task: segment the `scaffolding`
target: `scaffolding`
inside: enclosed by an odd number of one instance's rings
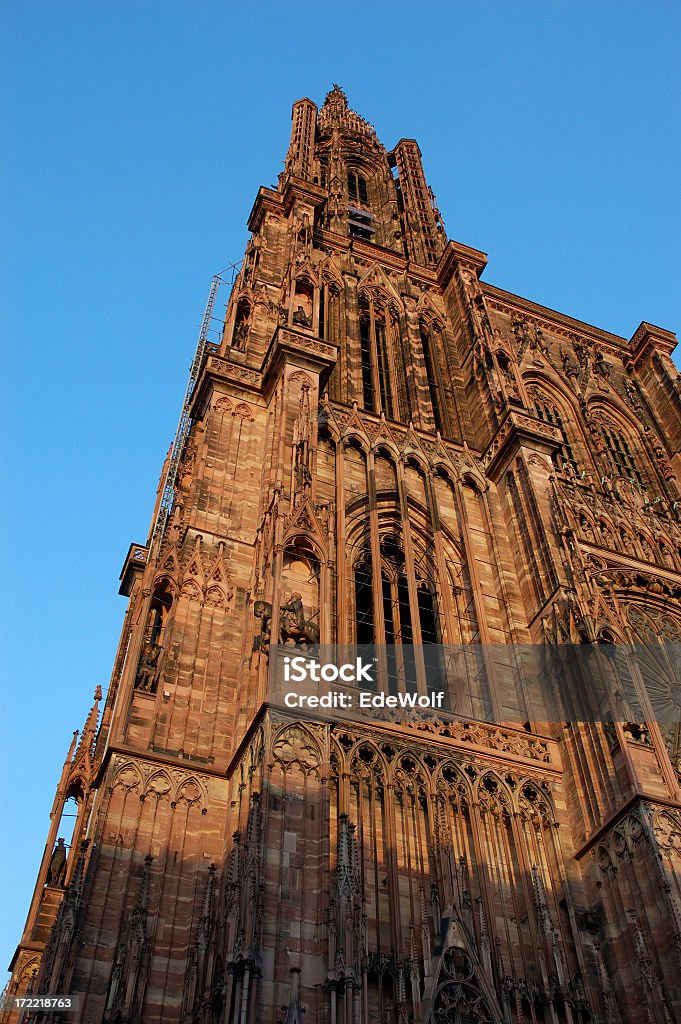
[[[163,484],[161,498],[152,528],[150,542],[150,554],[160,549],[173,504],[178,471],[191,425],[190,408],[203,363],[217,295],[221,284],[225,283],[222,275],[231,270],[230,286],[233,286],[241,263],[231,264],[219,274],[213,276],[201,324],[195,353],[191,366],[181,413],[168,461]]]

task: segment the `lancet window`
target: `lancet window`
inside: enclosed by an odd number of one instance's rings
[[[362,553],[354,568],[355,614],[355,641],[360,646],[374,644],[387,646],[386,666],[388,686],[391,693],[396,693],[403,687],[408,690],[418,687],[418,673],[414,652],[410,649],[415,644],[434,644],[440,642],[434,584],[416,567],[407,565],[401,541],[395,534],[387,534],[380,541],[377,573],[375,574],[371,550],[367,547]],[[375,579],[378,592],[373,589]]]
[[[166,579],[162,579],[156,584],[151,599],[145,627],[144,640],[135,678],[135,688],[148,693],[156,692],[162,652],[164,645],[164,635],[173,600],[170,582]]]
[[[335,341],[340,335],[340,304],[341,284],[335,278],[328,276],[323,279],[319,292],[319,325],[318,329],[319,337],[328,340]]]
[[[535,392],[533,396],[535,410],[538,418],[542,421],[558,428],[562,438],[560,446],[553,454],[553,462],[557,469],[561,471],[569,470],[578,475],[578,465],[560,412],[554,404],[542,394]]]
[[[626,478],[634,481],[644,488],[645,482],[636,462],[634,453],[627,439],[622,432],[618,429],[608,420],[601,420],[601,431],[609,461],[614,475]]]
[[[368,205],[368,191],[366,178],[355,169],[350,168],[347,175],[348,187],[348,195],[350,202],[358,203],[364,205]]]
[[[172,602],[172,595],[168,584],[162,581],[156,587],[152,596],[147,622],[145,641],[154,645],[158,645],[162,643],[164,629]]]
[[[421,318],[419,322],[421,343],[423,354],[427,384],[434,421],[436,429],[442,433],[444,432],[444,405],[436,358],[436,338],[440,331],[439,325]]]
[[[375,231],[373,224],[373,216],[369,209],[369,196],[367,180],[356,168],[349,168],[347,175],[348,199],[348,229],[350,236],[371,242]]]
[[[383,412],[387,418],[393,419],[395,404],[392,388],[392,369],[386,319],[386,307],[380,300],[361,294],[359,302],[360,348],[361,364],[363,406],[368,411],[378,413]]]

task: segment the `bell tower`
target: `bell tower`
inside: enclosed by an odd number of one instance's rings
[[[41,869],[6,996],[73,993],[81,1005],[69,1021],[158,1024],[378,1024],[635,1022],[643,1006],[650,1020],[663,1024],[681,1013],[677,952],[681,946],[681,813],[679,728],[672,709],[664,723],[653,705],[664,679],[668,704],[674,696],[674,645],[681,640],[681,528],[678,490],[681,389],[670,357],[675,336],[644,322],[630,342],[485,282],[486,254],[447,237],[416,141],[403,138],[389,151],[335,84],[320,107],[306,97],[293,105],[290,147],[276,188],[260,187],[248,220],[250,239],[232,282],[213,279],[177,433],[164,464],[147,541],[130,546],[119,582],[128,607],[104,707],[96,697],[81,736],[74,738],[59,782]],[[281,649],[313,653],[335,644],[379,649],[381,678],[390,697],[433,694],[429,652],[440,652],[447,702],[418,716],[311,715],[274,703],[268,678]],[[552,722],[513,659],[521,648],[644,644],[648,660],[628,668],[618,720]],[[208,331],[219,288],[227,293],[226,317],[215,340]],[[76,805],[74,838],[66,841],[58,823],[69,798]],[[510,674],[499,671],[501,652],[513,662]],[[19,1019],[6,1007],[0,1022]]]

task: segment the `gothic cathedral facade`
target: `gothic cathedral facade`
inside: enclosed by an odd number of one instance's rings
[[[270,644],[484,645],[646,643],[668,675],[667,652],[681,637],[681,524],[677,478],[681,469],[681,383],[671,360],[675,335],[644,322],[629,341],[483,282],[486,255],[447,237],[414,140],[401,140],[390,153],[335,86],[320,108],[306,98],[294,104],[291,143],[277,188],[260,188],[248,222],[250,241],[230,295],[221,338],[202,346],[180,449],[167,460],[149,540],[130,548],[120,582],[128,607],[106,702],[99,691],[80,737],[74,737],[58,787],[43,861],[7,993],[77,993],[81,1009],[59,1020],[156,1024],[570,1024],[681,1020],[681,800],[678,726],[657,722],[506,722],[492,673],[484,693],[471,688],[450,713],[415,721],[309,721],[268,701]],[[59,818],[69,798],[78,809],[70,850],[60,839]],[[632,679],[645,705],[646,678]]]

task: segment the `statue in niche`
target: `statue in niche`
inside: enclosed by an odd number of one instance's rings
[[[307,328],[311,328],[311,317],[306,312],[302,305],[298,305],[297,309],[293,314],[292,320],[293,324]]]
[[[624,387],[627,398],[634,410],[640,414],[643,412],[639,393],[635,385],[628,380],[625,380]]]
[[[63,888],[66,874],[66,857],[65,840],[60,837],[53,852],[48,869],[46,880],[46,885],[58,888]]]
[[[159,645],[150,642],[146,642],[140,661],[135,682],[135,688],[149,693],[153,692],[153,687],[155,679],[160,651]]]
[[[535,326],[535,344],[531,347],[539,349],[544,354],[548,354],[549,349],[544,336],[542,328],[539,326]]]
[[[522,317],[514,316],[512,320],[511,330],[516,339],[517,347],[517,361],[521,362],[527,348],[531,346],[534,340],[530,330],[530,325],[528,320]]]
[[[298,591],[291,593],[288,601],[280,607],[279,643],[283,645],[298,646],[308,650],[317,646],[319,642],[319,626],[311,619],[306,619],[301,595]],[[254,650],[268,654],[271,640],[272,604],[264,601],[255,601],[254,616],[261,619],[261,630],[254,642]],[[316,618],[317,612],[312,618]]]
[[[241,352],[245,349],[250,329],[251,309],[250,303],[245,298],[239,300],[236,313],[235,322],[232,339],[232,346]]]
[[[249,331],[249,325],[247,321],[243,320],[235,326],[233,341],[233,347],[240,351],[245,349]]]

